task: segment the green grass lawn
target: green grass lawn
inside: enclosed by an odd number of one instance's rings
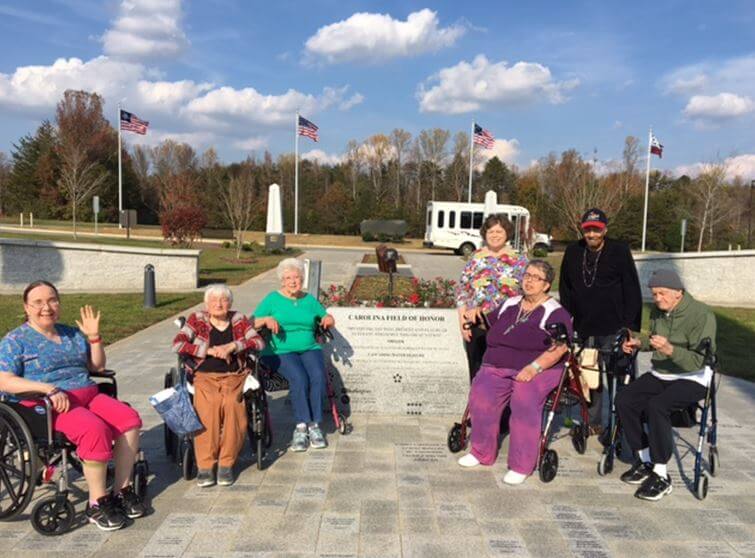
[[[61,293],[61,315],[60,322],[75,326],[75,320],[80,318],[79,310],[82,305],[89,304],[101,311],[101,334],[105,343],[109,344],[143,329],[150,325],[173,315],[202,301],[203,294],[199,292],[190,293],[157,293],[157,307],[153,309],[143,309],[143,297],[142,293],[112,294],[69,294]],[[0,295],[0,336],[24,322],[22,299],[20,295]]]

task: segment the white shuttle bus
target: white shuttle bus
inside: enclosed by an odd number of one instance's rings
[[[467,256],[482,245],[482,239],[479,232],[485,217],[493,213],[505,214],[514,226],[514,236],[508,240],[515,250],[523,252],[537,245],[550,249],[550,238],[547,234],[530,234],[530,213],[526,208],[514,205],[497,204],[494,192],[487,192],[486,203],[475,203],[430,201],[427,206],[426,223],[426,231],[423,244],[425,247],[446,248],[452,249],[458,253]]]

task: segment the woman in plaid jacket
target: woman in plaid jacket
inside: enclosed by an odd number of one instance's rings
[[[244,443],[247,426],[246,409],[241,394],[247,374],[244,364],[248,351],[261,351],[266,343],[256,332],[250,320],[241,313],[230,310],[233,300],[232,292],[225,285],[215,284],[208,287],[204,293],[205,310],[192,313],[173,341],[173,350],[177,353],[188,357],[192,360],[193,380],[195,390],[194,405],[204,428],[194,439],[195,456],[198,468],[198,484],[203,487],[215,485],[217,468],[217,484],[224,486],[232,485],[234,480],[233,467]]]

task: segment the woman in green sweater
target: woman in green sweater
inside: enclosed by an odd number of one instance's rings
[[[686,406],[705,398],[707,384],[711,381],[712,371],[705,365],[701,342],[707,338],[711,340],[711,349],[715,352],[716,326],[715,314],[704,304],[697,301],[686,291],[677,273],[670,269],[661,269],[654,272],[648,283],[656,306],[650,313],[650,335],[634,336],[624,343],[624,351],[629,353],[635,350],[653,351],[651,359],[652,369],[618,392],[615,404],[629,445],[638,457],[633,466],[620,477],[623,482],[639,486],[634,495],[641,499],[655,501],[672,492],[671,480],[666,469],[673,452],[673,441],[670,414],[673,409]],[[648,435],[643,431],[643,421],[647,421]]]
[[[271,368],[280,372],[289,381],[289,392],[297,424],[292,438],[291,447],[293,451],[306,451],[310,443],[313,448],[326,448],[327,443],[320,427],[322,419],[322,402],[325,391],[325,369],[321,348],[315,338],[316,319],[320,317],[322,328],[333,328],[335,320],[313,296],[301,291],[304,271],[303,262],[294,258],[289,258],[281,261],[277,267],[277,275],[281,282],[281,288],[268,294],[253,312],[255,328],[267,327],[272,333],[272,337],[263,352],[262,361]]]

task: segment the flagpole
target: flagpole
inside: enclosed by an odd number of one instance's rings
[[[298,129],[299,119],[299,110],[296,111],[295,132],[295,177],[294,200],[294,234],[298,235],[298,186],[298,165],[299,137]]]
[[[649,186],[650,160],[651,156],[652,126],[649,130],[648,139],[647,159],[646,174],[645,195],[644,202],[643,223],[642,238],[641,251],[645,253],[646,243],[647,220],[648,210]]]
[[[122,228],[121,221],[121,216],[123,208],[122,191],[122,150],[121,127],[121,103],[119,102],[117,107],[118,137],[118,206],[119,210],[118,217],[119,229]]]
[[[473,147],[474,129],[475,123],[473,119],[471,127],[470,140],[469,170],[468,195],[468,203],[472,204],[472,189],[473,167]]]

